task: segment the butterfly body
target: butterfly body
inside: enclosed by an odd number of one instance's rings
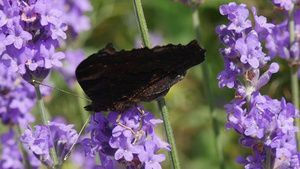
[[[108,44],[105,48],[101,50],[97,53],[92,55],[80,63],[76,70],[76,76],[79,83],[85,92],[90,98],[92,100],[92,104],[86,107],[87,110],[96,112],[103,111],[115,111],[122,112],[131,107],[135,106],[140,102],[148,102],[157,100],[165,96],[171,87],[178,82],[183,79],[188,69],[204,61],[204,55],[205,51],[198,44],[195,40],[186,45],[174,45],[170,44],[165,46],[158,46],[151,49],[146,48],[136,49],[129,51],[122,50],[118,52],[113,48],[112,44]]]

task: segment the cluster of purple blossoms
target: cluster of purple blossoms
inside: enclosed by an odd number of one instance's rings
[[[23,164],[23,158],[19,149],[17,141],[15,141],[15,134],[13,130],[11,128],[8,133],[3,133],[1,136],[1,144],[3,148],[2,147],[1,157],[0,168],[3,169],[7,169],[5,168],[12,169],[25,169],[24,165]],[[27,156],[27,161],[29,161],[32,169],[36,169],[43,164],[32,154]],[[30,152],[27,153],[30,154]]]
[[[77,139],[78,135],[76,130],[72,129],[74,125],[67,125],[63,122],[59,122],[51,121],[49,127],[44,125],[39,125],[35,126],[35,130],[34,132],[30,126],[25,131],[21,138],[21,140],[25,146],[33,152],[37,159],[42,159],[43,163],[51,168],[53,166],[53,162],[50,155],[50,148],[55,148],[58,159],[58,164],[61,166],[65,160],[65,158],[70,149],[72,145]]]
[[[284,8],[286,10],[290,10],[294,4],[295,3],[299,0],[269,0],[277,7]]]
[[[235,98],[231,104],[225,105],[228,121],[226,125],[227,129],[233,129],[242,136],[239,141],[241,145],[248,147],[253,149],[254,155],[246,158],[238,157],[237,162],[245,165],[245,168],[263,168],[267,165],[273,168],[299,168],[300,166],[296,143],[295,133],[299,129],[293,125],[294,117],[298,117],[298,110],[290,103],[286,103],[284,97],[279,101],[259,93],[259,89],[269,81],[272,74],[276,73],[279,69],[278,63],[271,63],[268,70],[261,75],[259,69],[265,66],[272,58],[266,55],[262,50],[261,42],[266,39],[267,35],[272,33],[273,29],[276,29],[274,25],[266,22],[266,18],[262,16],[258,16],[255,7],[252,8],[253,17],[255,22],[255,27],[249,19],[249,12],[244,4],[238,5],[235,3],[229,3],[229,5],[224,5],[220,6],[220,14],[227,15],[230,22],[228,25],[221,25],[216,28],[216,31],[219,35],[220,42],[227,47],[219,50],[224,59],[225,70],[218,75],[220,89],[226,86],[236,90]],[[240,79],[244,79],[243,83]]]
[[[58,1],[54,0],[1,0],[0,3],[0,94],[0,117],[3,124],[12,126],[14,123],[25,129],[29,123],[35,121],[35,117],[30,114],[30,112],[36,102],[36,96],[34,88],[30,83],[34,80],[43,81],[49,74],[52,69],[60,70],[63,65],[62,60],[66,57],[64,53],[55,51],[58,48],[65,49],[69,48],[68,43],[64,41],[67,37],[67,34],[72,36],[72,41],[81,32],[90,28],[89,20],[83,13],[92,9],[88,0],[62,0]],[[84,57],[84,53],[80,52],[73,56],[68,54],[68,60],[72,61],[67,65],[74,70],[77,65]],[[74,73],[68,73],[71,71],[61,71],[64,77],[68,77],[69,82],[72,75],[75,80]],[[49,95],[51,89],[42,87],[41,88],[42,95]],[[45,129],[38,125],[39,130]],[[7,148],[3,145],[2,152]],[[1,163],[6,163],[3,157]],[[11,154],[5,154],[7,158]],[[57,144],[53,143],[54,147]],[[74,57],[74,59],[69,58]]]
[[[32,85],[28,83],[17,74],[12,74],[8,72],[4,65],[0,64],[0,79],[1,83],[0,88],[0,96],[1,94],[0,103],[0,117],[2,121],[2,124],[8,125],[17,124],[22,128],[26,128],[28,124],[35,121],[35,117],[30,113],[31,109],[35,106],[36,95],[34,89]],[[43,95],[48,95],[50,92],[50,88],[42,87],[41,89]]]
[[[162,120],[155,119],[154,114],[147,111],[142,115],[136,108],[131,108],[123,113],[119,122],[124,125],[132,129],[136,134],[116,123],[119,113],[117,112],[110,112],[107,117],[104,117],[102,113],[96,113],[91,119],[90,124],[86,130],[86,132],[90,132],[92,138],[87,138],[81,141],[87,155],[94,157],[95,153],[99,153],[103,168],[107,168],[122,167],[134,169],[140,168],[151,169],[161,169],[160,161],[161,162],[165,160],[165,156],[162,154],[156,154],[159,149],[163,148],[170,151],[170,145],[162,141],[156,134],[153,127],[156,127],[156,124],[162,122]]]
[[[76,35],[82,31],[90,29],[89,20],[86,16],[82,16],[82,13],[92,9],[92,8],[88,1],[84,0],[80,0],[70,1],[66,0],[60,1],[48,0],[18,1],[4,0],[2,4],[0,4],[0,31],[0,50],[1,62],[7,67],[8,71],[12,73],[16,72],[22,75],[24,79],[30,82],[34,75],[34,78],[42,80],[49,74],[50,69],[63,66],[61,61],[65,58],[64,52],[57,52],[54,50],[60,46],[65,46],[62,40],[67,38],[65,31],[67,30],[67,23],[72,35]],[[79,22],[83,24],[78,24]]]
[[[289,10],[292,10],[291,6],[297,4],[293,4],[295,1],[286,1],[288,2],[282,1],[280,2],[280,6],[284,7],[285,10],[280,12],[285,15],[286,19],[283,22],[276,24],[271,33],[266,36],[266,48],[268,49],[268,53],[271,58],[278,56],[286,60],[289,64],[290,65],[299,65],[300,47],[300,11],[299,7],[297,7],[293,8],[292,18],[293,18],[294,25],[293,30],[294,28],[294,32],[290,33],[289,24],[290,20],[288,16],[289,14]],[[293,42],[290,42],[290,34],[296,35],[293,37],[295,38]],[[276,5],[278,4],[274,2],[275,6]],[[300,75],[300,73],[298,70],[298,74]]]
[[[29,113],[35,103],[35,97],[34,88],[21,79],[20,74],[26,80],[30,82],[33,78],[41,81],[46,78],[52,68],[62,66],[61,60],[65,58],[64,52],[56,52],[55,50],[59,45],[62,39],[66,39],[65,31],[69,20],[71,16],[78,16],[84,12],[92,8],[87,1],[75,1],[71,3],[70,1],[59,1],[59,3],[53,0],[18,1],[4,0],[0,4],[0,77],[2,81],[0,88],[1,97],[0,102],[1,107],[0,114],[2,120],[4,124],[15,123],[20,124],[23,128],[27,126],[28,122],[33,122],[34,118]],[[74,28],[73,34],[78,33],[89,28],[88,20],[85,16],[77,17],[88,26]],[[84,59],[82,55],[73,60]],[[71,62],[72,67],[76,66],[77,62]],[[43,94],[49,94],[49,91],[42,91]],[[64,11],[67,5],[69,6],[68,11]],[[64,71],[62,74],[66,74]]]

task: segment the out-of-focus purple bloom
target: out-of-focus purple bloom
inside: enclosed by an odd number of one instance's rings
[[[28,83],[17,74],[15,73],[12,74],[8,72],[4,66],[0,62],[0,96],[1,94],[0,101],[0,117],[3,124],[8,125],[15,124],[19,124],[22,128],[26,128],[27,124],[35,121],[35,117],[29,113],[34,106],[36,101],[36,96],[35,91],[33,86]],[[41,91],[43,95],[47,95],[51,92],[49,88],[41,87]]]
[[[294,3],[298,1],[296,0],[270,0],[274,5],[279,7],[283,8],[288,11],[289,10],[290,10],[293,4]]]
[[[2,123],[8,125],[14,123],[20,124],[22,127],[26,127],[28,123],[28,122],[32,122],[36,119],[28,112],[33,108],[34,104],[34,96],[36,95],[29,90],[34,88],[28,84],[21,79],[15,74],[15,76],[10,75],[5,69],[5,68],[0,62],[0,78],[1,82],[0,89],[0,93],[1,97],[0,102],[0,116],[2,120]]]
[[[77,147],[75,147],[73,151],[71,157],[70,155],[70,159],[74,164],[74,165],[79,167],[83,169],[90,169],[94,167],[95,165],[96,167],[96,162],[94,157],[89,156],[85,156],[85,154],[83,148],[84,147],[79,146]],[[108,162],[106,161],[102,161],[101,159],[102,164]]]
[[[59,123],[54,122],[50,122],[50,128],[47,126],[43,125],[39,125],[35,126],[35,131],[33,131],[30,126],[28,128],[22,136],[21,139],[24,145],[26,145],[37,157],[41,157],[44,163],[48,166],[52,166],[53,162],[50,155],[50,148],[51,148],[55,147],[56,153],[59,158],[59,165],[62,165],[65,157],[68,152],[78,136],[77,131],[71,128],[75,125],[67,125]]]
[[[176,2],[180,2],[193,8],[196,7],[202,3],[206,1],[202,0],[173,0]]]
[[[77,82],[75,78],[75,71],[74,71],[81,61],[85,59],[86,56],[84,51],[80,49],[71,51],[69,50],[65,52],[66,57],[65,58],[65,62],[62,63],[64,64],[63,68],[57,68],[58,70],[62,75],[69,85],[69,86],[74,87]]]
[[[0,168],[3,169],[25,169],[25,168],[20,150],[18,148],[18,144],[14,139],[15,135],[13,130],[11,128],[8,133],[5,133],[1,135],[1,148],[2,146],[1,155]],[[41,163],[35,156],[31,155],[29,155],[27,161],[28,159],[29,163],[33,169],[35,169],[42,165]]]
[[[269,33],[273,32],[272,31],[272,28],[274,28],[274,25],[269,23],[267,23],[267,19],[263,16],[257,16],[257,11],[255,7],[252,7],[252,12],[254,17],[255,23],[255,28],[254,28],[257,33],[260,33],[264,31],[265,30]]]
[[[262,161],[266,158],[267,154],[265,153],[261,154],[257,148],[253,149],[255,150],[255,156],[249,156],[245,159],[242,157],[241,156],[237,157],[236,161],[241,164],[244,164],[245,165],[245,169],[262,169]]]
[[[286,60],[291,65],[298,65],[299,63],[299,54],[300,49],[299,40],[300,40],[299,36],[295,36],[294,41],[290,42],[289,22],[289,18],[286,18],[283,22],[276,25],[268,35],[267,33],[266,40],[266,47],[269,51],[269,55],[273,58],[276,56],[278,56]],[[294,34],[296,35],[300,33],[300,10],[296,8],[295,9],[293,13],[293,17],[295,25],[294,30],[295,30]],[[292,1],[278,1],[278,3],[286,2],[286,6],[288,3],[290,6]],[[286,15],[289,11],[285,11]],[[290,9],[285,9],[288,10]]]
[[[269,54],[271,58],[274,58],[276,56],[278,56],[285,59],[290,59],[290,56],[288,48],[289,42],[288,21],[285,21],[280,24],[277,24],[272,30],[272,34],[269,34],[266,38],[266,47],[269,51]]]
[[[151,44],[154,48],[154,46],[158,46],[162,45],[163,41],[163,38],[161,34],[159,33],[149,33]],[[135,42],[135,45],[133,45],[137,48],[141,48],[143,45],[142,41],[140,37],[138,37]]]
[[[290,58],[298,53],[298,46],[295,42],[294,52],[289,52],[287,47],[279,47],[279,44],[289,43],[285,40],[290,36],[280,30],[287,30],[286,23],[274,27],[274,25],[266,22],[266,18],[262,16],[257,16],[257,11],[253,6],[252,10],[255,22],[255,27],[253,28],[251,23],[246,20],[249,15],[244,5],[237,5],[233,2],[228,5],[222,5],[219,12],[223,15],[227,14],[230,21],[229,26],[221,25],[216,28],[216,32],[219,34],[220,42],[227,46],[219,51],[225,60],[225,70],[218,75],[220,89],[225,86],[236,89],[236,94],[234,99],[231,104],[225,105],[228,121],[225,126],[229,129],[234,129],[241,137],[238,142],[243,146],[254,149],[254,155],[246,158],[238,157],[237,162],[245,165],[245,168],[255,168],[260,169],[267,165],[285,168],[299,168],[299,155],[296,151],[295,133],[299,129],[293,125],[295,116],[299,119],[298,112],[292,104],[286,102],[284,98],[279,101],[260,94],[259,89],[268,83],[272,74],[278,72],[280,66],[276,63],[271,63],[268,70],[261,75],[259,69],[265,66],[269,60],[278,54],[284,54],[285,57]],[[262,51],[261,41],[266,39],[266,47],[271,49],[271,57],[265,55]],[[283,39],[283,42],[274,42],[274,40]],[[265,160],[268,154],[270,161]],[[236,78],[241,75],[243,78]],[[269,161],[271,164],[264,164]]]
[[[154,119],[154,115],[146,111],[143,116],[136,108],[132,108],[122,113],[120,123],[132,129],[137,134],[135,135],[129,130],[117,124],[116,120],[119,113],[115,112],[110,112],[108,116],[104,117],[101,113],[96,113],[94,117],[91,120],[90,125],[87,129],[87,132],[91,132],[91,139],[86,138],[81,142],[85,148],[86,155],[94,156],[95,152],[101,152],[104,158],[112,158],[114,162],[110,162],[109,165],[116,166],[115,162],[124,167],[134,168],[138,166],[144,165],[148,168],[161,168],[159,163],[165,160],[164,155],[156,154],[159,149],[162,148],[170,150],[170,145],[160,140],[155,133],[153,127],[155,127],[157,123],[161,123],[163,121]]]
[[[63,0],[58,2],[59,3],[59,7],[64,13],[62,17],[63,22],[67,23],[70,29],[70,31],[72,38],[75,38],[77,35],[83,31],[86,31],[90,29],[90,21],[88,17],[83,15],[83,13],[87,12],[92,10],[92,7],[89,1],[87,0],[73,0],[75,1],[69,0]]]

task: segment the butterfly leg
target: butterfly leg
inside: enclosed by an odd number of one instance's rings
[[[142,114],[140,115],[144,115],[145,114],[144,109],[139,108],[141,107],[136,106],[136,109]]]
[[[136,135],[136,133],[132,130],[133,129],[129,127],[124,125],[125,124],[123,124],[119,122],[122,115],[121,113],[120,113],[117,118],[116,123],[126,129],[130,130],[134,135],[135,137]]]

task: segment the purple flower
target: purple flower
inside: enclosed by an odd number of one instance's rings
[[[278,55],[280,57],[285,59],[289,59],[290,57],[288,49],[289,41],[288,23],[289,22],[285,21],[281,23],[276,25],[272,30],[272,33],[267,36],[266,39],[266,47],[269,51],[269,54],[271,58],[273,58]]]
[[[245,159],[242,157],[241,156],[237,157],[236,161],[241,164],[244,164],[245,165],[245,169],[262,169],[262,162],[266,157],[267,154],[265,153],[261,154],[257,148],[253,149],[255,150],[255,156],[249,156]]]
[[[67,35],[63,32],[67,29],[65,22],[64,24],[61,19],[63,13],[57,6],[57,2],[50,0],[40,0],[27,2],[23,1],[20,2],[7,0],[3,3],[5,10],[0,14],[9,18],[9,22],[1,19],[1,38],[3,38],[3,49],[0,50],[1,62],[11,71],[20,73],[22,75],[26,74],[25,77],[30,77],[28,74],[34,75],[36,70],[39,71],[39,74],[48,75],[49,71],[48,69],[52,68],[52,65],[59,66],[63,66],[60,62],[64,57],[64,53],[54,52],[54,51],[58,46],[58,37],[65,39]],[[46,76],[37,77],[35,78],[43,80]],[[48,46],[47,48],[39,48],[43,45]],[[40,63],[42,59],[44,63]],[[25,80],[31,80],[30,78]],[[42,70],[46,73],[41,72]]]
[[[246,9],[244,4],[238,5],[234,2],[230,3],[228,4],[230,5],[224,5],[220,6],[220,13],[223,15],[228,15],[228,18],[231,22],[233,22],[228,25],[228,30],[233,30],[239,33],[246,29],[246,28],[250,28],[252,25],[251,21],[247,19],[249,15],[249,11]]]
[[[298,128],[294,126],[294,117],[299,118],[298,112],[292,104],[286,102],[284,98],[279,101],[258,93],[260,89],[269,82],[272,74],[278,72],[280,66],[276,63],[271,63],[269,69],[261,75],[259,69],[265,66],[269,60],[277,54],[281,54],[287,58],[293,55],[295,59],[298,52],[299,45],[296,42],[289,52],[287,47],[279,47],[279,44],[286,44],[287,34],[280,30],[287,30],[286,23],[276,26],[267,23],[265,17],[261,16],[257,16],[257,11],[253,6],[252,10],[255,22],[255,28],[252,28],[252,24],[247,24],[248,13],[244,5],[237,5],[233,2],[228,5],[224,5],[219,8],[222,15],[228,15],[228,18],[231,22],[228,27],[221,25],[216,28],[216,31],[219,35],[220,40],[227,48],[219,50],[225,61],[225,70],[218,75],[220,89],[225,86],[236,90],[235,97],[231,104],[225,105],[228,121],[225,126],[229,129],[234,129],[241,137],[238,142],[243,146],[254,149],[254,155],[246,158],[238,157],[237,162],[245,165],[245,168],[255,168],[259,169],[266,165],[274,166],[284,168],[297,168],[299,165],[299,155],[296,151],[295,133],[298,132]],[[270,49],[271,58],[262,52],[261,40],[266,40],[266,47]],[[283,39],[286,41],[276,42],[273,40]],[[272,160],[266,161],[267,156]],[[242,76],[239,80],[237,76]],[[270,165],[265,163],[270,161]]]
[[[285,9],[286,10],[290,10],[293,4],[294,3],[298,0],[271,0],[271,2],[275,3],[273,4],[279,7],[281,7]]]
[[[70,148],[75,141],[78,136],[76,130],[72,129],[73,125],[67,125],[59,123],[54,122],[50,122],[50,128],[47,126],[43,125],[39,125],[35,126],[35,131],[33,131],[30,126],[28,128],[22,136],[21,139],[24,145],[26,145],[36,156],[41,157],[43,162],[48,166],[52,166],[53,162],[50,156],[50,148],[51,148],[55,147],[56,153],[59,158],[59,165],[63,165],[62,164],[66,155],[70,149]]]
[[[6,71],[4,66],[0,62],[0,81],[1,79],[0,90],[1,97],[0,100],[0,116],[2,123],[6,125],[17,124],[24,128],[30,123],[35,121],[35,117],[29,113],[34,106],[36,101],[36,96],[35,92],[34,87],[21,78],[18,74],[14,73],[12,74]],[[49,88],[41,87],[41,91],[43,95],[47,95],[51,92]]]
[[[254,69],[247,74],[252,74],[249,76],[253,76],[250,78],[250,77],[246,80],[249,80],[251,83],[254,89],[254,91],[258,90],[263,86],[268,83],[270,79],[272,74],[277,73],[279,69],[279,65],[276,63],[271,63],[271,64],[268,70],[265,72],[259,77],[259,73],[260,73],[259,69]]]
[[[158,150],[159,149],[155,143],[151,140],[149,140],[145,142],[145,150],[138,155],[140,160],[145,163],[145,169],[162,169],[161,165],[159,163],[165,160],[165,156],[162,154],[155,154]]]
[[[86,156],[85,156],[84,152],[83,147],[79,146],[77,147],[75,147],[73,151],[71,157],[70,155],[70,159],[74,165],[78,167],[78,168],[89,169],[94,168],[92,167],[96,166],[96,161],[94,157]],[[101,159],[102,164],[105,163],[107,163],[107,161],[102,161]]]
[[[91,11],[92,9],[92,7],[89,1],[87,0],[73,0],[75,1],[67,0],[57,2],[61,4],[58,5],[63,12],[64,10],[64,13],[62,17],[63,21],[69,26],[70,30],[69,30],[72,36],[72,38],[74,38],[80,33],[83,31],[86,31],[90,29],[90,21],[88,17],[83,15],[84,12]]]
[[[188,6],[193,8],[198,6],[205,1],[199,0],[173,0],[176,2],[180,2]]]
[[[161,34],[159,33],[149,33],[150,38],[151,42],[151,44],[153,47],[156,46],[162,45],[163,41],[163,38]],[[140,35],[135,41],[134,47],[135,46],[137,48],[141,48],[143,45],[141,38],[140,40]]]
[[[131,144],[131,140],[126,138],[127,137],[120,137],[120,141],[119,139],[118,142],[119,146],[118,144],[116,147],[114,147],[115,145],[116,144],[111,144],[112,148],[116,148],[118,148],[116,152],[115,153],[114,157],[117,161],[118,160],[122,158],[123,158],[127,161],[132,161],[134,157],[132,156],[135,154],[139,154],[141,150],[142,147],[140,146],[136,146]]]
[[[15,48],[19,49],[23,46],[24,42],[26,43],[27,41],[32,39],[32,35],[28,32],[23,30],[21,26],[19,25],[14,25],[13,28],[9,29],[8,33],[8,37],[7,35],[6,38],[4,42],[5,45],[8,45],[13,44]]]
[[[18,2],[16,1],[11,2],[11,4],[6,1],[4,1],[3,5],[4,9],[0,11],[0,27],[3,27],[4,25],[11,26],[13,22],[13,20],[19,17],[19,9]]]
[[[61,158],[60,159],[59,163],[62,164],[66,155],[69,151],[71,147],[76,140],[78,136],[77,131],[73,129],[74,125],[68,125],[61,123],[51,121],[50,124],[51,136],[52,134],[54,146],[57,153],[57,156]]]
[[[62,63],[61,60],[65,58],[65,56],[63,52],[55,52],[55,46],[51,43],[51,39],[50,41],[42,42],[39,47],[39,51],[37,54],[36,59],[36,63],[40,66],[38,67],[43,67],[47,69],[49,69],[53,67],[54,66],[58,67],[62,67]]]
[[[274,25],[269,23],[267,23],[267,19],[263,16],[257,16],[257,11],[255,7],[252,7],[252,12],[254,16],[255,24],[255,28],[254,28],[257,33],[260,33],[264,31],[265,30],[269,33],[271,33],[273,28],[274,28]]]
[[[11,128],[8,133],[5,133],[1,135],[1,142],[2,148],[1,152],[2,152],[0,164],[0,168],[7,169],[16,168],[21,169],[25,168],[20,150],[18,148],[18,144],[14,139],[15,135],[13,130]],[[40,161],[34,156],[33,155],[29,155],[28,158],[28,160],[32,168],[37,168],[42,165]]]
[[[65,62],[63,62],[64,65],[65,66],[56,68],[62,75],[67,82],[69,86],[70,86],[73,88],[77,82],[76,78],[75,77],[75,71],[74,71],[79,64],[80,62],[84,60],[86,56],[84,51],[79,49],[80,50],[66,51],[65,54]]]
[[[265,149],[271,149],[273,154],[274,161],[280,160],[283,156],[287,159],[291,159],[295,154],[297,157],[297,152],[294,151],[296,147],[295,141],[293,142],[295,138],[295,133],[299,130],[293,125],[294,119],[292,118],[297,117],[298,112],[293,105],[289,103],[287,105],[284,99],[280,101],[273,99],[273,100],[266,96],[263,96],[256,92],[252,94],[251,103],[251,108],[246,114],[246,109],[242,109],[240,104],[227,105],[228,110],[227,110],[229,117],[228,116],[229,121],[226,125],[226,127],[235,129],[242,137],[240,140],[240,142],[243,146],[255,149],[259,144]],[[260,161],[256,164],[259,166],[263,161],[265,157],[262,152],[255,152],[260,154],[256,154],[253,157],[249,156],[248,161],[252,163],[257,157]],[[289,166],[299,165],[299,161],[295,161],[292,163],[290,162]]]
[[[269,55],[273,58],[276,56],[278,56],[286,60],[291,65],[293,65],[298,64],[300,47],[299,42],[300,38],[296,35],[293,42],[290,42],[289,22],[289,18],[286,18],[283,22],[278,24],[273,28],[271,32],[266,35],[266,47],[269,51]],[[295,28],[295,34],[299,34],[300,32],[300,10],[296,8],[295,9],[294,13],[293,11],[293,16],[295,25],[294,30]],[[285,2],[290,5],[292,4],[288,1],[284,1]],[[285,10],[285,14],[289,13]],[[285,9],[288,10],[290,9]]]
[[[247,64],[247,63],[251,65],[250,66],[254,68],[258,68],[259,66],[259,61],[261,57],[262,59],[265,55],[262,51],[262,50],[259,40],[258,42],[258,37],[256,33],[257,32],[251,31],[247,36],[245,40],[242,38],[238,39],[236,42],[235,49],[241,54],[241,58],[240,58],[242,63]]]
[[[54,1],[48,0],[38,0],[35,5],[34,10],[35,8],[36,13],[40,14],[41,19],[40,22],[42,26],[44,26],[50,24],[57,25],[57,27],[60,22],[59,23],[59,18],[61,17],[63,13],[61,10],[57,9],[56,4],[52,2]]]
[[[25,1],[20,1],[5,0],[0,5],[1,10],[0,15],[0,27],[1,31],[0,36],[0,62],[11,72],[18,72],[30,83],[33,78],[41,81],[49,75],[51,69],[62,66],[62,61],[65,57],[64,53],[55,51],[60,45],[65,45],[61,39],[66,39],[67,24],[71,26],[71,33],[73,38],[83,30],[87,30],[90,28],[89,19],[81,14],[93,8],[87,0],[73,1],[65,0],[59,1],[47,0]],[[73,21],[73,25],[69,23]]]
[[[43,162],[48,166],[52,166],[53,164],[53,162],[50,156],[50,148],[53,148],[53,142],[51,136],[49,127],[44,125],[38,125],[36,126],[35,127],[35,131],[32,130],[30,126],[28,126],[28,128],[24,133],[21,138],[22,141],[25,146],[33,152],[36,156],[40,156],[43,158]]]
[[[163,122],[160,120],[154,119],[154,115],[146,111],[143,116],[136,108],[132,108],[122,113],[120,123],[132,129],[135,133],[135,136],[130,130],[119,125],[115,122],[119,113],[115,112],[110,112],[108,116],[104,117],[101,113],[96,113],[89,123],[91,124],[86,131],[91,133],[91,139],[86,138],[81,142],[85,148],[86,155],[94,156],[96,151],[102,153],[103,157],[107,158],[109,157],[113,158],[113,162],[108,163],[111,166],[116,166],[117,163],[124,167],[134,168],[138,166],[144,165],[148,168],[161,168],[159,163],[165,160],[164,155],[157,155],[156,152],[161,148],[168,150],[170,150],[170,145],[162,141],[155,133],[153,127],[156,127],[156,124]]]

